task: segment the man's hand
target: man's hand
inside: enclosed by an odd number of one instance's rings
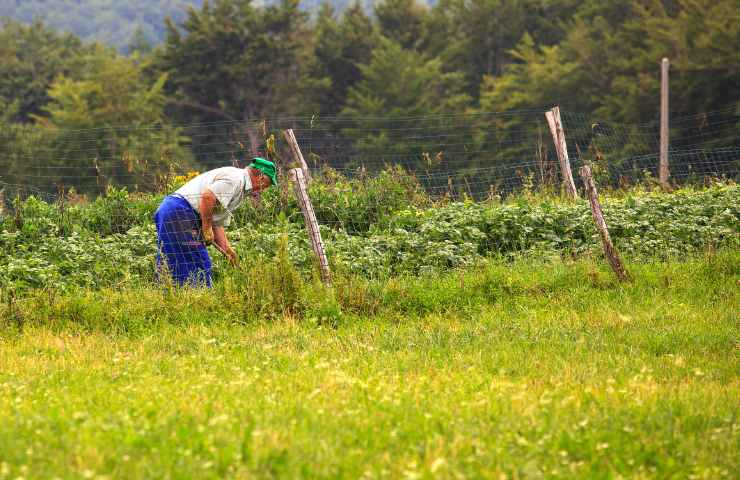
[[[202,227],[202,232],[204,243],[207,245],[211,245],[214,241],[214,237],[215,239],[213,228],[209,225],[204,224]]]
[[[224,228],[221,226],[217,226],[212,229],[215,235],[214,244],[219,251],[227,257],[227,259],[232,266],[238,266],[239,263],[237,255],[233,248],[231,246],[226,235]]]
[[[239,266],[239,261],[238,257],[233,249],[230,249],[230,250],[226,252],[226,254],[228,261],[232,266],[237,267]]]

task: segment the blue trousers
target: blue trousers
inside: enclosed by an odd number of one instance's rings
[[[156,225],[158,242],[157,263],[157,277],[161,280],[166,261],[166,267],[175,284],[180,286],[187,285],[197,287],[207,286],[212,287],[212,265],[210,257],[201,236],[201,226],[199,216],[186,200],[181,196],[171,195],[164,198],[154,215],[154,221]]]

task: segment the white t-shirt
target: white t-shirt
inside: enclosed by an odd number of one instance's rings
[[[219,226],[229,226],[234,210],[238,208],[252,189],[250,177],[246,170],[233,167],[222,167],[202,173],[189,181],[175,192],[185,198],[194,210],[200,214],[200,199],[205,190],[209,190],[217,197],[218,203],[213,213],[213,224]]]

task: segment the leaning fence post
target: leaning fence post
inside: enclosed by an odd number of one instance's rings
[[[592,175],[590,166],[586,165],[580,168],[580,174],[583,180],[590,203],[593,219],[602,240],[603,248],[611,267],[620,281],[629,281],[630,277],[624,266],[618,253],[611,240],[598,197],[598,193]]]
[[[545,113],[546,118],[553,137],[554,142],[557,155],[559,160],[564,183],[569,196],[574,199],[578,199],[578,194],[575,185],[571,169],[568,155],[567,146],[562,125],[559,107],[555,107]]]
[[[284,131],[284,136],[287,142],[294,160],[300,167],[303,171],[304,176],[308,184],[311,182],[311,178],[307,163],[306,162],[299,147],[297,140],[292,129],[288,129]]]
[[[294,188],[298,202],[303,213],[309,238],[315,255],[318,260],[322,280],[325,285],[331,286],[331,275],[328,262],[315,213],[309,198],[307,191],[306,183],[302,168],[294,168],[289,171],[289,177],[294,184]]]

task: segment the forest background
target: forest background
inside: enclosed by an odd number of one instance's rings
[[[178,0],[115,2],[104,0],[39,2],[0,0],[0,89],[0,183],[63,185],[53,167],[76,168],[77,190],[95,191],[95,178],[88,170],[104,171],[110,181],[135,188],[150,184],[153,173],[205,167],[228,144],[251,152],[265,147],[253,124],[265,119],[292,118],[329,119],[327,130],[335,129],[354,151],[391,151],[432,165],[425,144],[393,137],[393,118],[450,118],[445,127],[458,133],[472,153],[460,154],[455,168],[469,168],[497,161],[474,147],[487,142],[502,146],[523,127],[523,116],[494,118],[488,123],[461,121],[491,112],[535,112],[541,122],[543,110],[555,104],[588,120],[623,125],[658,125],[661,58],[671,58],[671,116],[689,119],[674,127],[673,138],[681,138],[681,129],[691,129],[691,148],[740,146],[740,10],[736,0],[637,0],[616,2],[563,0],[447,0],[425,3],[409,0],[317,3],[286,0],[278,3],[237,0],[190,1]],[[623,146],[639,139],[636,133]]]

